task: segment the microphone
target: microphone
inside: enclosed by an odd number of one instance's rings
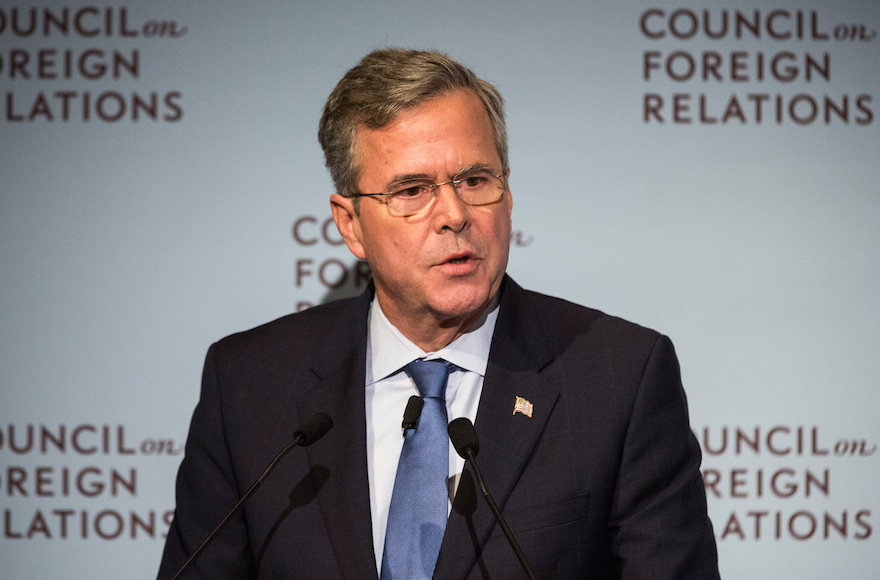
[[[249,498],[260,486],[284,456],[296,446],[308,446],[322,438],[333,426],[333,420],[324,413],[319,412],[311,416],[296,429],[292,441],[279,452],[264,471],[244,494],[205,540],[201,544],[184,564],[174,575],[171,580],[177,580],[212,542]]]
[[[476,431],[471,421],[465,417],[453,420],[448,426],[448,432],[456,452],[463,458],[470,462],[484,496],[492,512],[530,580],[536,580],[536,577],[518,543],[487,488],[475,459],[479,451],[479,443]]]
[[[294,432],[294,441],[290,448],[297,445],[304,446],[308,446],[322,438],[333,426],[333,421],[329,416],[320,412],[312,415]],[[271,472],[271,469],[266,470]]]
[[[470,459],[472,463],[479,452],[479,441],[474,427],[469,419],[463,417],[449,422],[448,431],[450,438],[457,453],[464,459]]]
[[[417,428],[417,424],[424,405],[424,401],[420,396],[412,395],[409,399],[403,414],[402,428],[405,430]]]

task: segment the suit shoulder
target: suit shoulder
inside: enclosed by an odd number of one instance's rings
[[[296,357],[298,353],[310,357],[317,351],[326,352],[341,342],[351,343],[353,333],[361,331],[366,332],[366,310],[363,306],[362,297],[339,300],[315,306],[300,312],[286,315],[248,330],[229,335],[216,342],[212,347],[220,354],[245,353],[252,356],[261,352],[265,355],[279,349]]]
[[[609,336],[625,337],[653,342],[659,338],[660,334],[654,330],[616,316],[610,315],[600,310],[580,305],[564,299],[547,295],[532,291],[524,290],[527,300],[531,302],[536,313],[541,320],[558,331],[568,331],[576,334],[591,333],[598,333]]]
[[[629,361],[634,364],[646,360],[659,343],[666,343],[670,340],[656,331],[618,317],[559,298],[525,290],[523,303],[532,311],[528,317],[532,322],[532,328],[543,336],[551,350],[558,356],[566,353],[572,356],[600,356],[609,357],[618,361]]]

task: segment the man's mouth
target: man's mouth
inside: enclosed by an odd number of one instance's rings
[[[458,258],[454,258],[449,260],[448,262],[451,263],[456,264],[460,264],[464,263],[469,259],[466,257],[462,257]]]

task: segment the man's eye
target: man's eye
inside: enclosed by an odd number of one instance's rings
[[[402,186],[394,191],[394,195],[403,198],[407,198],[416,197],[420,195],[424,195],[430,189],[426,185],[416,184],[414,185],[408,185]]]
[[[463,177],[459,181],[459,187],[462,187],[470,189],[477,189],[482,187],[486,185],[488,180],[485,176],[481,175],[471,175]]]

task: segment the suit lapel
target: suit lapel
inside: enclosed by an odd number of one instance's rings
[[[329,538],[343,577],[352,580],[378,578],[373,547],[367,462],[365,405],[366,323],[372,292],[368,289],[349,311],[351,324],[336,328],[332,334],[343,344],[351,345],[342,358],[329,355],[314,364],[311,369],[318,382],[298,404],[300,417],[305,418],[318,411],[326,412],[333,419],[334,425],[324,438],[306,449],[312,469],[326,470],[327,479],[317,494]]]
[[[323,411],[333,418],[334,426],[323,439],[306,449],[311,466],[330,475],[317,493],[328,534],[343,577],[350,580],[367,578],[378,579],[373,546],[366,454],[366,424],[364,394],[366,355],[366,320],[372,293],[369,289],[348,311],[350,323],[336,328],[333,334],[343,347],[317,361],[311,368],[317,383],[298,403],[300,418],[305,419],[314,412]],[[540,372],[554,357],[536,313],[531,309],[524,291],[507,277],[502,288],[501,308],[495,330],[475,425],[480,441],[479,463],[488,487],[502,511],[536,444],[558,398],[558,391],[543,384]],[[484,499],[480,498],[476,481],[468,465],[465,469],[455,498],[434,577],[453,580],[465,578],[476,562],[496,523]],[[525,398],[535,407],[531,418],[513,412],[516,396]]]
[[[477,459],[489,490],[503,512],[505,504],[539,439],[558,397],[559,391],[544,384],[540,372],[554,357],[543,332],[541,322],[529,305],[524,291],[507,277],[502,290],[500,310],[495,330],[475,425],[480,440],[480,452]],[[478,498],[477,483],[467,465],[455,498],[434,577],[454,580],[464,578],[474,565],[495,524],[494,518],[483,498]],[[532,418],[513,411],[517,395],[533,404]]]

